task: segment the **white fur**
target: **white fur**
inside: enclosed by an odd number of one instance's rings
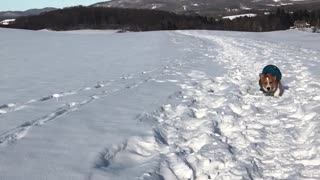
[[[278,85],[277,89],[274,93],[273,96],[277,96],[276,97],[280,96],[280,92],[281,92],[279,84]]]
[[[267,84],[266,88],[270,88],[271,90],[270,82],[268,77],[266,77],[267,83]],[[267,91],[268,91],[268,90],[267,89]]]
[[[282,91],[282,88],[281,83],[280,81],[277,85],[276,89],[273,94],[273,96],[278,97],[279,97]],[[267,89],[267,87],[270,87],[271,89],[270,82],[270,81],[268,77],[266,77],[267,82],[267,86],[266,87],[262,86],[262,88],[265,92],[269,92]]]

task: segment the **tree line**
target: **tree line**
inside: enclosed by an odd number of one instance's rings
[[[134,9],[113,8],[95,7],[89,7],[77,6],[79,7],[66,8],[43,13],[39,15],[32,16],[28,16],[17,18],[15,22],[8,27],[12,28],[29,29],[33,30],[48,29],[60,31],[61,30],[94,29],[118,29],[132,31],[172,30],[185,29],[196,29],[219,30],[250,31],[260,32],[265,31],[284,30],[293,26],[295,20],[305,20],[314,26],[320,26],[320,10],[306,11],[308,10],[299,10],[292,12],[287,12],[283,9],[279,9],[267,15],[263,14],[259,14],[254,17],[243,17],[232,20],[212,17],[208,17],[197,15],[179,15],[171,12],[156,10]]]
[[[238,18],[234,20],[230,21],[224,21],[224,29],[230,30],[247,31],[251,31],[258,32],[265,31],[284,30],[288,29],[293,26],[295,21],[299,20],[303,20],[308,23],[312,26],[320,28],[320,10],[309,11],[305,10],[298,10],[291,12],[287,12],[283,9],[277,9],[276,11],[271,13],[267,15],[261,14],[254,17],[246,17]]]

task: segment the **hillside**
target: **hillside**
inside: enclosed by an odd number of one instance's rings
[[[14,19],[18,17],[25,16],[34,15],[38,15],[44,12],[46,12],[51,11],[57,9],[55,8],[44,8],[42,9],[31,9],[24,11],[1,11],[0,14],[0,20],[9,19]]]
[[[112,7],[127,8],[150,9],[155,9],[169,11],[177,13],[188,14],[197,14],[205,16],[219,16],[261,11],[272,11],[279,7],[293,10],[297,8],[302,9],[306,8],[310,10],[320,8],[320,0],[304,0],[300,1],[292,0],[259,0],[255,1],[247,0],[182,0],[184,1],[178,0],[112,0],[94,4],[91,6],[98,7]]]
[[[276,11],[266,14],[247,14],[244,16],[227,16],[228,18],[217,18],[195,15],[186,15],[178,14],[166,11],[142,9],[118,8],[89,7],[77,6],[79,7],[66,8],[48,12],[38,15],[22,17],[18,18],[13,22],[2,27],[36,30],[47,29],[59,31],[68,30],[91,29],[117,29],[123,31],[144,31],[167,30],[203,29],[210,30],[224,30],[261,32],[266,31],[283,30],[288,29],[292,26],[296,20],[304,20],[310,24],[311,26],[320,27],[320,10],[311,11],[303,10],[299,10],[292,12],[287,12],[282,9],[277,9]],[[231,17],[239,17],[237,18],[230,18]]]

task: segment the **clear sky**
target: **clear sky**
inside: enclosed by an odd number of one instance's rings
[[[0,11],[17,10],[25,10],[35,8],[54,7],[60,8],[63,7],[79,5],[89,5],[93,4],[97,2],[102,2],[107,0],[0,0]]]

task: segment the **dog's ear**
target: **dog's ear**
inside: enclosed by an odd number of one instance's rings
[[[273,80],[278,81],[277,78],[278,77],[272,74],[270,75],[275,79]]]
[[[262,84],[261,80],[263,75],[261,72],[259,75],[259,83],[258,81],[260,88],[261,90],[262,88]]]
[[[260,80],[261,78],[262,80],[263,75],[261,72],[259,75]]]

